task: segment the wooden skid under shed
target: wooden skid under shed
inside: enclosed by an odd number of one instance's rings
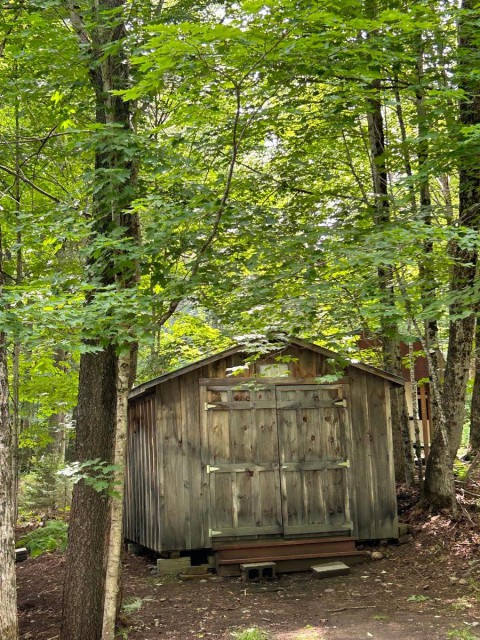
[[[355,539],[350,537],[337,537],[333,538],[289,540],[270,540],[247,542],[235,544],[218,544],[213,548],[216,559],[216,568],[219,575],[226,576],[236,576],[241,575],[241,564],[260,562],[276,562],[277,573],[285,572],[308,571],[312,565],[339,559],[349,566],[363,561],[369,556],[361,551],[357,551],[355,545]]]

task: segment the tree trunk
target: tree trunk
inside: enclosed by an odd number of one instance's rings
[[[73,493],[66,564],[66,573],[64,597],[64,613],[61,636],[63,640],[101,639],[105,582],[105,559],[109,525],[108,520],[109,503],[106,497],[80,481],[75,485]],[[117,358],[114,348],[110,347],[103,352],[81,354],[76,438],[76,460],[83,461],[97,458],[112,463],[113,441],[115,431]]]
[[[424,55],[422,39],[419,39],[417,65],[418,87],[416,91],[416,105],[418,137],[418,171],[420,175],[419,195],[420,199],[420,218],[429,228],[432,224],[430,181],[428,168],[429,154],[429,139],[430,127],[425,106],[425,100],[423,84],[424,80]],[[421,286],[421,292],[422,308],[427,309],[431,302],[435,298],[437,287],[435,279],[435,271],[432,261],[434,246],[432,240],[428,239],[423,242],[423,255],[419,261],[419,271]],[[431,365],[438,371],[438,321],[433,317],[429,317],[425,322],[425,342],[430,354]],[[432,434],[438,421],[439,410],[434,394],[430,394],[430,431]]]
[[[385,161],[385,137],[380,94],[380,80],[374,80],[371,84],[371,95],[368,100],[369,106],[367,118],[371,157],[371,168],[375,205],[375,223],[380,229],[390,222],[390,214],[388,188],[388,176]],[[379,296],[386,311],[381,322],[381,335],[383,347],[384,366],[386,370],[397,375],[402,375],[397,321],[391,317],[395,307],[395,299],[393,285],[393,270],[390,264],[379,267],[377,272],[378,278]],[[412,484],[415,480],[413,454],[410,438],[408,413],[405,394],[403,389],[392,389],[391,400],[392,427],[395,446],[394,451],[396,481]],[[376,2],[369,2],[367,9],[371,19],[376,16]]]
[[[13,490],[14,485],[12,455],[12,441],[11,424],[9,408],[9,399],[6,338],[5,333],[0,332],[0,572],[0,640],[18,640],[18,629],[16,603],[15,551],[14,538],[14,513]],[[2,292],[3,282],[2,237],[0,228],[0,301]]]
[[[66,442],[66,415],[63,410],[51,415],[49,419],[49,428],[52,441],[47,448],[48,453],[50,453],[55,461],[57,467],[63,466],[65,462]],[[66,353],[63,349],[56,347],[54,354],[54,360],[55,366],[60,372],[65,372],[65,367]]]
[[[471,360],[475,326],[475,314],[470,300],[456,301],[456,296],[461,296],[474,291],[477,273],[477,252],[475,247],[463,247],[458,243],[453,243],[452,256],[454,260],[451,283],[452,297],[455,301],[451,307],[450,337],[444,384],[445,407],[446,419],[450,426],[450,454],[453,459],[460,445],[465,411],[465,395]],[[458,67],[459,83],[466,96],[459,103],[461,125],[469,129],[480,125],[480,81],[477,75],[471,73],[471,61],[478,59],[480,52],[478,41],[477,25],[480,13],[477,0],[463,0],[462,9],[466,13],[461,16],[459,23],[459,63]],[[478,157],[473,157],[468,149],[462,151],[459,180],[459,225],[477,231],[480,226],[480,173],[478,169]],[[466,317],[455,317],[466,312]]]
[[[72,22],[82,43],[89,42],[90,79],[96,102],[96,121],[106,130],[107,138],[100,137],[95,155],[96,183],[93,202],[94,218],[94,233],[103,236],[121,228],[123,239],[130,238],[134,244],[138,242],[138,220],[128,210],[134,196],[132,188],[136,179],[136,168],[129,149],[125,148],[127,137],[132,131],[131,104],[111,92],[117,90],[123,90],[129,87],[129,67],[122,43],[127,34],[120,11],[125,4],[124,0],[102,0],[92,11],[88,21],[83,23],[76,12],[72,10]],[[112,610],[117,610],[118,591],[116,580],[119,575],[122,500],[109,500],[81,482],[75,486],[70,527],[61,640],[96,640],[113,637]],[[117,381],[119,360],[115,348],[123,342],[121,334],[116,344],[111,344],[101,352],[81,355],[77,428],[77,455],[79,460],[98,458],[109,463],[122,460],[121,447],[125,445],[117,440],[126,421],[126,394],[123,376],[120,385]],[[123,260],[120,267],[114,266],[117,254],[108,249],[89,263],[89,272],[104,285],[133,286],[137,275],[133,260]],[[120,145],[115,144],[113,133],[121,128],[123,137]],[[127,176],[120,183],[118,173]],[[106,636],[101,635],[104,623]],[[120,358],[122,377],[124,367]],[[128,385],[135,376],[132,372]]]
[[[411,391],[412,413],[414,429],[414,445],[418,467],[418,479],[421,487],[423,484],[423,468],[421,443],[419,422],[418,399],[418,387],[415,375],[415,360],[413,352],[413,345],[410,341],[409,346],[409,361],[410,379]]]
[[[115,492],[119,494],[110,500],[110,520],[109,549],[106,572],[105,599],[102,640],[114,640],[115,632],[115,623],[120,602],[121,559],[124,493],[126,444],[128,415],[128,396],[130,388],[131,351],[119,356],[118,361],[115,449],[112,463],[117,467],[114,474],[114,484]]]
[[[473,294],[475,285],[477,260],[476,248],[463,246],[453,240],[450,247],[450,254],[454,262],[450,282],[450,290],[454,301],[450,307],[449,341],[442,400],[447,438],[437,428],[434,432],[431,451],[427,465],[424,489],[424,498],[434,509],[456,506],[452,468],[454,459],[460,445],[465,411],[465,397],[472,351],[475,323],[475,313],[470,301],[465,298],[465,294]],[[476,22],[478,18],[477,0],[464,0],[462,4],[462,14],[459,21],[458,58],[458,81],[465,94],[459,105],[461,125],[471,128],[480,124],[480,83],[477,77],[471,74],[471,60],[478,59],[479,51],[476,35]],[[459,225],[478,231],[480,220],[480,175],[478,171],[478,158],[468,150],[468,144],[459,158]]]
[[[472,457],[476,455],[480,450],[480,322],[477,317],[476,333],[475,340],[475,367],[474,382],[472,394],[470,421],[470,426],[469,447]]]
[[[12,429],[12,459],[14,515],[15,522],[18,516],[18,506],[19,464],[19,454],[20,408],[20,368],[21,346],[19,339],[16,335],[14,338],[12,364],[12,398],[13,402]],[[15,218],[17,226],[16,237],[16,284],[19,288],[23,281],[23,255],[22,244],[23,240],[20,221],[21,205],[20,173],[21,169],[20,134],[20,112],[19,97],[15,101],[15,178],[13,191],[15,203]],[[18,80],[18,68],[15,63],[14,69],[15,79]]]
[[[465,414],[466,389],[469,376],[475,326],[475,318],[473,311],[469,317],[450,322],[450,332],[448,352],[443,389],[443,399],[445,415],[449,429],[449,442],[450,456],[453,461],[460,446]],[[458,313],[458,306],[454,305],[453,313]],[[473,277],[470,285],[473,286]],[[453,269],[455,273],[459,269]]]
[[[422,495],[422,499],[425,505],[429,507],[432,511],[437,512],[445,509],[455,513],[456,511],[455,488],[453,472],[452,470],[453,464],[449,454],[448,443],[445,443],[442,437],[442,432],[441,425],[438,425],[432,440],[429,456],[427,460],[425,476]]]

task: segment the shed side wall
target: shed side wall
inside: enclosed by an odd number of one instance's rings
[[[352,433],[352,462],[351,466],[352,480],[355,486],[355,501],[353,507],[353,517],[357,525],[357,534],[359,539],[377,539],[398,537],[398,524],[394,472],[389,390],[389,382],[370,374],[350,367],[348,373],[350,380],[350,398]]]
[[[156,549],[160,542],[159,519],[159,498],[157,473],[158,465],[157,454],[158,450],[157,441],[155,394],[149,394],[131,402],[129,408],[129,421],[127,441],[127,461],[126,468],[125,491],[124,532],[126,538],[151,549]]]

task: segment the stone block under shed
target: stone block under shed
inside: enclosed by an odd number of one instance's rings
[[[314,577],[321,578],[333,577],[341,575],[347,575],[350,571],[350,567],[341,562],[331,562],[330,563],[320,564],[311,567]]]
[[[402,537],[411,533],[409,524],[405,523],[399,523],[398,526],[398,538]]]
[[[206,564],[201,564],[203,565],[198,565],[189,567],[184,573],[190,575],[208,575],[209,573],[210,565]]]
[[[187,572],[185,571],[191,567],[191,561],[190,557],[179,557],[181,558],[167,559],[157,559],[157,567],[158,575],[176,575]]]
[[[240,564],[240,568],[242,573],[242,579],[246,581],[250,580],[266,578],[272,579],[276,577],[276,562],[257,562],[255,563],[250,563]]]

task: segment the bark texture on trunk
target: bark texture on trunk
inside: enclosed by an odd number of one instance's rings
[[[418,387],[415,375],[415,360],[413,352],[413,345],[410,341],[409,346],[409,361],[410,379],[411,391],[412,413],[414,429],[414,444],[418,469],[417,469],[420,486],[422,486],[423,482],[422,450],[420,436],[420,423],[418,405]]]
[[[446,510],[456,513],[455,486],[453,472],[453,461],[449,454],[448,444],[444,444],[441,434],[440,424],[436,430],[432,441],[429,456],[427,460],[422,496],[425,505],[435,512]]]
[[[474,382],[472,396],[470,418],[470,425],[469,448],[472,455],[475,456],[480,450],[480,322],[477,317],[475,344],[475,351]]]
[[[74,486],[67,553],[64,599],[64,614],[61,637],[65,640],[101,639],[103,603],[105,583],[105,558],[109,527],[108,516],[108,499],[81,481]],[[99,458],[110,463],[113,456],[113,441],[115,430],[117,357],[112,346],[106,351],[82,354],[81,358],[76,436],[76,460],[83,461]]]
[[[123,513],[123,500],[125,476],[125,464],[128,414],[128,396],[130,388],[131,353],[128,351],[118,357],[115,450],[114,448],[113,462],[117,468],[114,475],[115,490],[119,495],[110,500],[110,515],[109,551],[107,560],[102,640],[114,640],[115,634],[115,623],[120,602],[121,560]]]
[[[15,565],[14,522],[15,505],[13,499],[13,490],[14,484],[12,456],[12,437],[9,407],[9,397],[6,338],[5,333],[0,332],[0,573],[0,640],[17,640],[18,636],[16,584]],[[0,301],[2,297],[3,278],[2,239],[0,231]]]
[[[456,505],[452,470],[453,462],[460,444],[465,413],[465,397],[470,365],[475,327],[475,314],[469,294],[474,293],[477,267],[477,253],[475,248],[463,246],[454,241],[450,247],[450,254],[454,262],[451,275],[450,286],[453,302],[450,307],[449,342],[442,397],[442,401],[447,437],[437,428],[434,432],[431,451],[427,465],[424,498],[435,509]],[[477,76],[471,74],[471,62],[478,59],[480,53],[476,33],[479,10],[477,0],[464,0],[458,30],[458,82],[464,93],[464,97],[460,102],[460,124],[468,128],[480,125],[480,83]],[[478,158],[466,148],[459,157],[459,225],[478,232],[480,220],[480,173],[478,169]]]

